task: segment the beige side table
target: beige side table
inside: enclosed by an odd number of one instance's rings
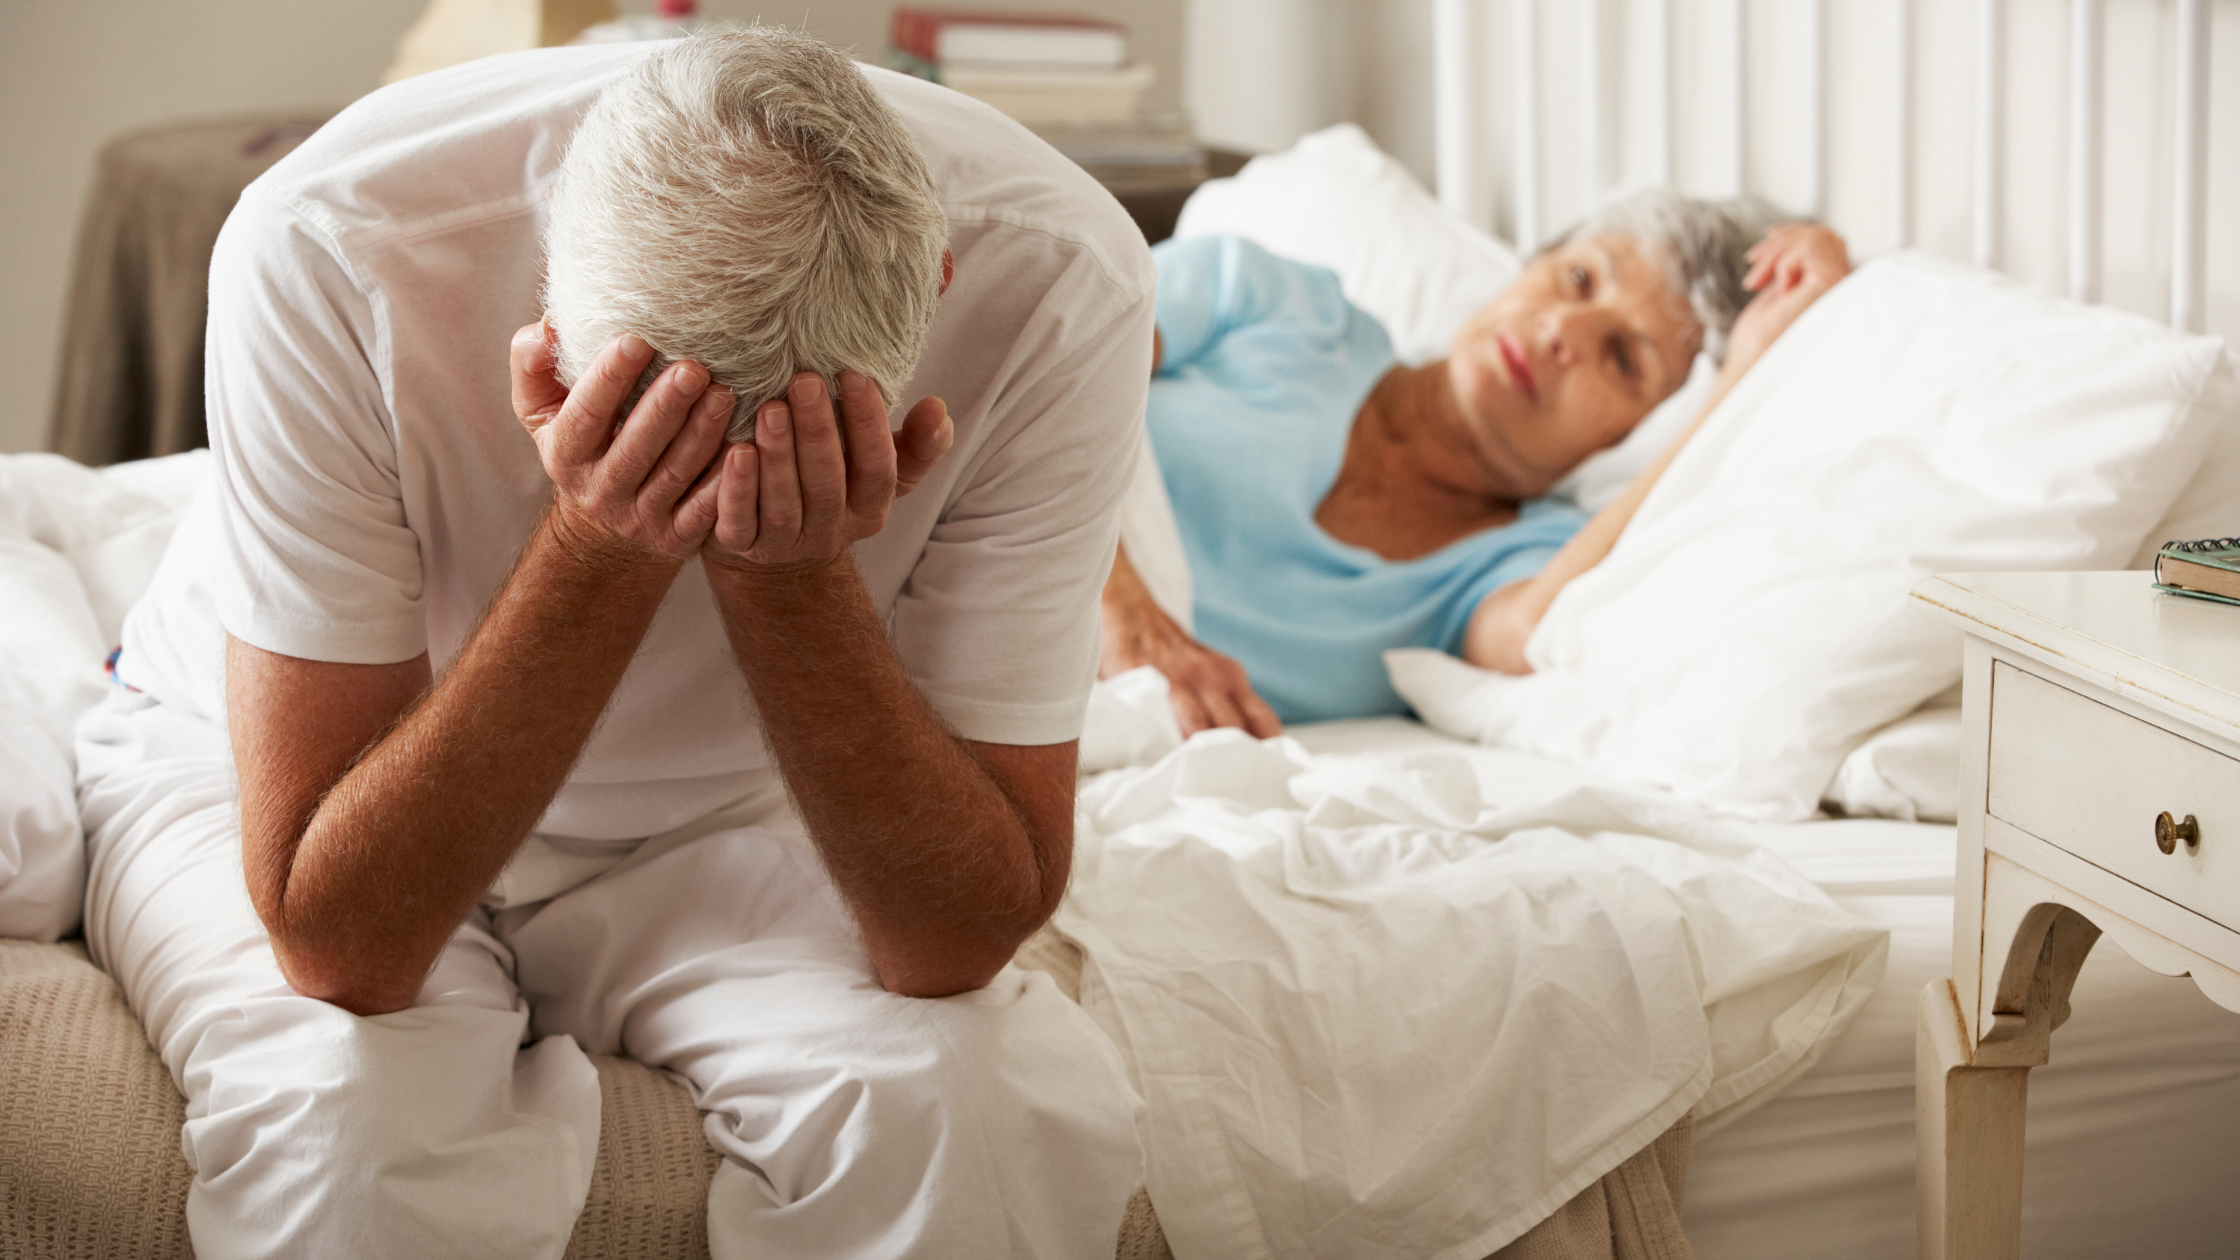
[[[1920,1256],[1933,1260],[2012,1260],[2019,1257],[2024,1118],[2028,1070],[2048,1061],[2050,1035],[2069,1015],[2068,997],[2084,958],[2103,932],[2151,970],[2192,979],[2217,1004],[2240,1012],[2240,608],[2158,593],[2145,571],[1937,576],[1916,585],[1912,597],[1965,631],[1964,729],[1952,978],[1926,987],[1919,1008],[1916,1085]]]

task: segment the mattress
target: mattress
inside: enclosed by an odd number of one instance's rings
[[[1948,826],[1876,820],[1823,820],[1741,828],[1853,911],[1892,934],[1887,973],[1863,1009],[1798,1080],[1750,1113],[1699,1135],[1687,1183],[1684,1224],[1702,1260],[1894,1260],[1915,1255],[1913,1080],[1916,1007],[1923,986],[1950,971],[1955,830]],[[2032,1260],[2227,1257],[2240,1253],[2240,1145],[2228,1136],[2240,1130],[2240,1016],[2215,1006],[2186,979],[2151,974],[2104,938],[2085,965],[2073,995],[2074,1016],[2053,1037],[2052,1062],[2030,1074],[2022,1250]],[[1484,778],[1543,783],[1589,782],[1586,772],[1501,750],[1465,745],[1411,722],[1390,719],[1298,727],[1289,733],[1318,753],[1440,747],[1465,751]]]

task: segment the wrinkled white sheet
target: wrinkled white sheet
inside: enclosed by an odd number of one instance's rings
[[[1556,777],[1521,782],[1478,749],[1316,755],[1291,738],[1258,743],[1236,732],[1207,732],[1146,767],[1117,770],[1083,784],[1073,887],[1054,922],[1086,952],[1082,1002],[1118,1042],[1146,1106],[1147,1185],[1177,1257],[1481,1257],[1522,1233],[1693,1109],[1714,1124],[1746,1109],[1801,1072],[1866,999],[1883,969],[1887,938],[1739,834],[1668,798]]]
[[[181,511],[208,462],[207,451],[95,471],[48,453],[0,456],[0,936],[52,941],[74,932],[79,921],[85,868],[72,761],[72,731],[79,715],[107,691],[102,660],[115,642],[124,611],[146,583]]]

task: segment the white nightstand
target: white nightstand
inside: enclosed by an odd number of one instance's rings
[[[1940,1260],[2009,1260],[2018,1256],[2027,1072],[2048,1061],[2049,1035],[2068,1015],[2068,995],[2085,956],[2104,931],[2142,964],[2167,975],[2189,974],[2217,1004],[2240,1012],[2240,608],[2160,594],[2145,571],[1938,576],[1919,583],[1912,595],[1965,630],[1963,745],[1952,981],[1935,981],[1923,992],[1917,1041],[1917,1119],[1920,1256]]]

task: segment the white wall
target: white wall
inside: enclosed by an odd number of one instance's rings
[[[45,443],[75,229],[101,143],[120,132],[175,120],[248,111],[343,104],[372,89],[425,0],[199,0],[192,4],[147,0],[10,0],[0,43],[0,354],[0,452],[40,449]],[[1128,24],[1137,55],[1162,71],[1150,108],[1173,113],[1181,100],[1182,0],[996,0],[992,7],[1089,12]],[[890,0],[799,0],[772,10],[753,0],[703,0],[702,11],[712,18],[747,20],[759,16],[795,24],[870,59],[884,52]],[[623,9],[649,9],[651,0],[622,0]]]
[[[1356,120],[1429,183],[1433,178],[1430,0],[1193,0],[1188,30],[1224,35],[1189,47],[1192,105],[1206,134],[1274,149],[1329,121]],[[1558,228],[1586,206],[1576,90],[1582,12],[1598,2],[1608,42],[1604,74],[1612,84],[1640,84],[1653,51],[1640,37],[1654,4],[1669,3],[1676,44],[1669,66],[1676,97],[1670,138],[1675,184],[1703,196],[1733,192],[1734,156],[1725,125],[1733,77],[1731,56],[1716,36],[1731,0],[1540,0],[1535,8],[1540,65],[1542,230]],[[2104,300],[2162,319],[2168,310],[2174,0],[2105,0]],[[2067,0],[2005,0],[2006,139],[2002,269],[2062,291],[2067,287]],[[1892,0],[1825,0],[1829,220],[1866,257],[1892,244],[1885,175],[1891,139],[1887,102]],[[1960,259],[1971,255],[1974,4],[1953,0],[1912,0],[1916,64],[1914,243]],[[1808,196],[1802,173],[1805,24],[1796,0],[1741,0],[1748,34],[1750,143],[1744,164],[1748,189],[1801,209]],[[2240,342],[2240,0],[2212,0],[2208,329]],[[1482,41],[1478,90],[1488,125],[1489,172],[1507,170],[1514,0],[1477,0]],[[1604,137],[1607,182],[1639,181],[1647,175],[1649,101],[1615,86]],[[1292,69],[1250,66],[1233,34],[1248,13],[1310,47],[1283,53]],[[1508,181],[1496,179],[1494,224],[1505,233],[1515,225]]]
[[[1429,68],[1430,0],[1188,0],[1185,18],[1185,105],[1207,142],[1252,153],[1284,149],[1306,132],[1343,121],[1357,122],[1428,181],[1432,162]]]

